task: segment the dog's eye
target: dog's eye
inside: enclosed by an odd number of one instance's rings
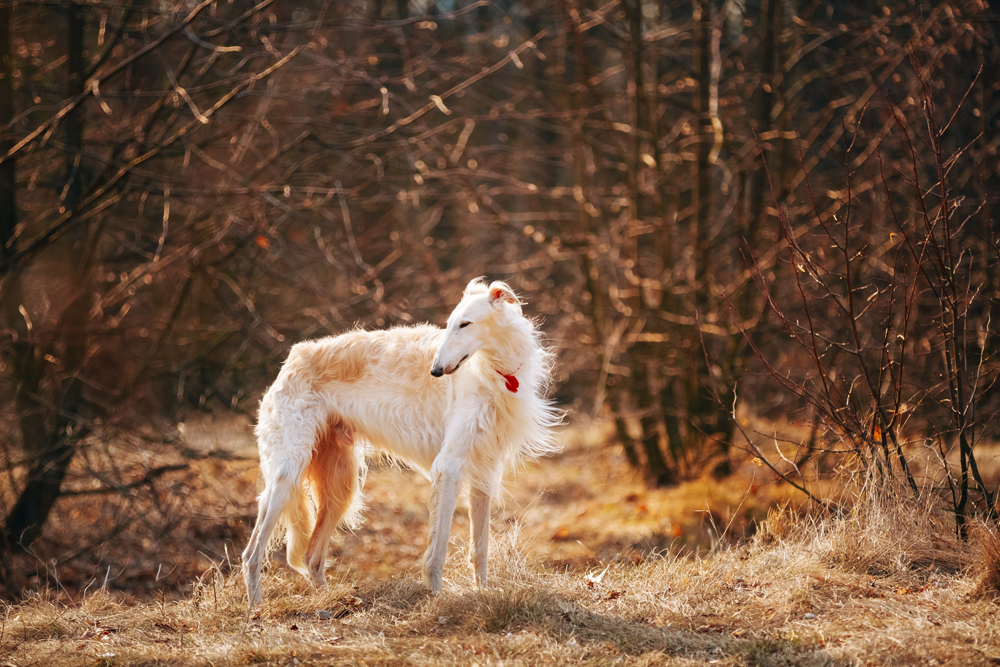
[[[465,321],[461,323],[460,322],[459,328],[464,328],[471,324],[471,322],[469,321]]]

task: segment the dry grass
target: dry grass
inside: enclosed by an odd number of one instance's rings
[[[840,569],[884,578],[898,574],[919,571],[958,572],[972,562],[973,552],[969,544],[955,539],[953,519],[940,513],[937,503],[929,493],[920,501],[914,501],[909,494],[886,497],[863,495],[852,504],[846,516],[820,523],[816,526],[817,546],[826,561]]]
[[[754,665],[866,664],[996,664],[1000,659],[1000,620],[993,599],[972,599],[974,577],[932,569],[900,569],[882,577],[830,564],[836,531],[818,531],[799,526],[788,538],[767,545],[754,542],[701,559],[667,556],[636,564],[618,563],[589,574],[543,571],[518,551],[517,530],[501,533],[492,557],[493,586],[476,591],[464,567],[452,566],[444,593],[431,597],[413,576],[335,580],[326,592],[313,591],[299,578],[278,567],[266,577],[268,601],[253,615],[246,614],[241,581],[216,571],[203,578],[187,599],[130,605],[98,592],[71,606],[37,597],[3,610],[0,655],[14,665],[266,664],[463,665],[697,664]]]
[[[982,525],[974,532],[974,542],[978,546],[979,556],[974,568],[977,579],[975,588],[972,593],[973,597],[979,599],[1000,597],[1000,537],[995,530],[988,526]]]
[[[522,476],[494,522],[496,537],[490,558],[491,588],[477,591],[463,557],[467,518],[459,511],[444,592],[435,598],[420,585],[416,566],[424,539],[426,487],[407,471],[374,470],[368,488],[372,503],[364,528],[339,540],[329,574],[330,589],[319,593],[278,563],[272,565],[264,580],[266,603],[253,614],[246,613],[243,586],[223,558],[192,583],[189,594],[142,601],[98,591],[71,602],[40,594],[0,610],[0,664],[24,665],[273,665],[324,664],[442,666],[451,665],[834,665],[997,664],[1000,660],[1000,618],[996,595],[1000,558],[996,535],[982,528],[973,547],[953,539],[948,521],[931,511],[863,496],[849,515],[816,519],[773,507],[787,498],[783,489],[761,484],[753,470],[744,470],[729,484],[692,483],[684,490],[646,491],[614,452],[583,442]],[[763,521],[756,535],[733,544],[719,535],[749,533],[755,519]]]

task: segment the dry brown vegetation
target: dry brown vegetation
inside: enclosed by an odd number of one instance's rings
[[[1000,659],[1000,621],[996,587],[997,539],[984,526],[970,543],[955,539],[949,517],[860,492],[854,509],[841,515],[813,516],[792,509],[797,500],[748,459],[726,483],[693,482],[670,490],[647,490],[619,451],[599,446],[600,431],[568,439],[564,453],[516,476],[503,506],[495,511],[490,588],[477,591],[464,561],[466,517],[458,511],[444,593],[431,597],[419,581],[417,563],[424,543],[426,483],[409,471],[380,467],[368,479],[369,510],[363,528],[337,539],[329,572],[330,589],[320,593],[276,561],[265,576],[265,604],[248,615],[243,585],[230,560],[200,556],[184,544],[171,545],[154,555],[169,564],[175,552],[184,571],[203,570],[181,594],[177,571],[140,601],[120,578],[70,601],[55,587],[0,612],[0,657],[11,665],[298,664],[414,665],[671,664],[771,665],[874,664],[996,664]],[[205,482],[194,500],[202,509],[224,507],[239,494],[244,522],[252,513],[253,462],[237,460],[215,466],[216,472],[239,471],[223,484]],[[202,512],[202,533],[208,535],[233,517]]]

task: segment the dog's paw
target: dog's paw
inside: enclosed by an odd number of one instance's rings
[[[428,567],[427,563],[425,562],[422,567],[422,576],[424,583],[431,592],[431,593],[436,595],[440,593],[442,588],[443,574],[441,569],[433,568]]]

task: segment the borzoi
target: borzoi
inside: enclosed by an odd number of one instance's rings
[[[262,401],[256,430],[264,488],[258,500],[258,518],[243,556],[243,572],[251,608],[261,602],[261,569],[270,535],[280,521],[287,530],[287,563],[320,587],[324,586],[327,546],[336,527],[353,513],[364,474],[364,449],[367,444],[405,462],[426,475],[432,484],[429,501],[429,536],[422,569],[425,582],[432,592],[440,592],[452,519],[461,485],[469,484],[471,527],[470,559],[477,585],[486,585],[491,500],[498,494],[503,471],[524,458],[540,456],[556,449],[552,429],[562,417],[545,395],[554,357],[541,344],[533,322],[522,315],[519,300],[505,283],[470,282],[443,330],[430,325],[355,332],[296,344]]]

